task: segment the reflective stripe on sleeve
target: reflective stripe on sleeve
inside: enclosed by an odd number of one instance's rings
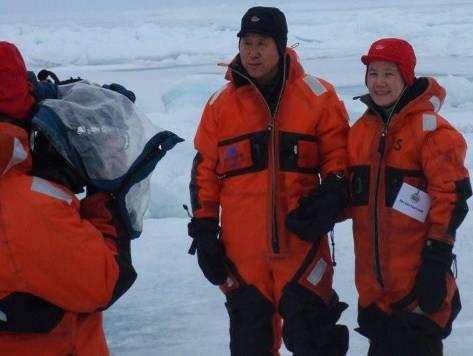
[[[3,322],[7,322],[7,316],[4,312],[0,310],[0,321]]]
[[[317,96],[322,94],[326,92],[327,91],[323,84],[315,77],[311,76],[305,76],[304,79],[305,82]]]
[[[72,202],[72,198],[71,195],[65,192],[58,188],[48,181],[38,177],[33,177],[31,189],[32,191],[40,193],[57,199],[65,201],[69,206]]]
[[[2,173],[3,176],[9,169],[10,169],[14,166],[21,163],[22,162],[27,159],[27,153],[24,148],[21,142],[18,138],[15,137],[14,139],[12,156],[8,164]]]
[[[327,264],[324,259],[320,259],[315,266],[307,278],[308,282],[315,286],[320,282],[326,270]]]
[[[441,100],[436,96],[432,96],[429,100],[431,103],[433,107],[433,111],[435,112],[438,112],[440,110],[441,104]]]
[[[428,114],[423,114],[423,131],[434,131],[437,127],[437,119],[436,115]]]

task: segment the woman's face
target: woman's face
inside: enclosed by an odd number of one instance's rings
[[[370,96],[375,103],[376,104],[381,107],[390,107],[397,101],[403,91],[405,85],[400,73],[397,65],[393,62],[381,61],[373,61],[368,65],[366,81]]]

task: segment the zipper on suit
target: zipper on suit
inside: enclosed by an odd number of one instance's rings
[[[380,221],[379,208],[379,189],[381,173],[386,147],[386,142],[388,133],[388,129],[393,115],[399,102],[403,95],[407,87],[405,87],[394,105],[393,109],[384,123],[384,126],[381,132],[380,138],[377,151],[378,155],[378,161],[375,179],[374,202],[374,206],[371,214],[373,223],[374,260],[374,267],[377,281],[382,288],[385,287],[381,264],[380,251],[380,242],[379,225]],[[372,110],[383,120],[383,116],[375,110]]]
[[[372,212],[372,216],[374,236],[373,238],[374,242],[374,267],[376,275],[376,278],[380,286],[384,288],[384,283],[380,260],[379,231],[379,209],[378,204],[379,186],[381,173],[382,161],[384,156],[384,152],[386,143],[387,129],[386,123],[382,131],[378,147],[378,161],[375,182],[374,202],[374,206]]]
[[[274,112],[272,115],[268,104],[266,102],[271,118],[270,127],[272,127],[271,132],[271,150],[272,167],[271,171],[272,175],[272,182],[271,186],[272,196],[272,239],[271,243],[273,252],[275,254],[280,254],[280,248],[278,228],[277,217],[277,175],[277,170],[276,168],[278,164],[276,160],[276,154],[278,146],[276,119],[281,99],[285,88],[286,82],[286,55],[284,55],[283,62],[283,68],[282,83],[279,95]]]
[[[280,253],[279,235],[278,231],[276,201],[277,200],[276,193],[277,178],[276,175],[276,137],[275,118],[271,114],[271,120],[268,126],[268,130],[270,133],[270,145],[271,175],[271,207],[272,225],[271,244],[273,253],[278,254]]]
[[[276,158],[277,146],[277,131],[276,118],[282,96],[286,83],[286,67],[287,63],[286,59],[286,55],[284,55],[283,64],[283,69],[282,84],[274,113],[272,115],[269,105],[255,83],[250,78],[239,71],[231,67],[228,68],[247,80],[256,90],[258,92],[268,111],[270,119],[267,128],[270,134],[270,147],[271,177],[271,225],[272,229],[271,236],[271,247],[274,254],[280,254],[280,247],[277,218],[277,188],[276,190],[277,182],[277,174],[276,170],[277,164]]]

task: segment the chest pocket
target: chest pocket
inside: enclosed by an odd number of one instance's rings
[[[318,137],[311,135],[287,132],[280,132],[279,142],[280,144],[280,163],[281,171],[297,172],[302,173],[315,174],[319,172],[320,158]]]
[[[426,180],[421,170],[415,170],[401,169],[393,167],[386,167],[385,172],[385,203],[387,207],[392,207],[399,192],[403,183],[406,183],[419,189],[425,192],[427,187]]]
[[[267,168],[268,158],[268,144],[269,132],[265,130],[259,132],[251,133],[226,140],[218,142],[218,162],[216,172],[220,177],[225,178],[260,171]]]

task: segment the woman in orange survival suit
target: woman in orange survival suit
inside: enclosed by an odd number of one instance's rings
[[[464,165],[466,144],[461,134],[438,113],[447,92],[432,78],[414,78],[415,52],[408,42],[393,37],[375,41],[361,60],[367,66],[366,79],[369,94],[359,97],[369,108],[350,130],[348,147],[351,172],[351,198],[356,260],[356,284],[359,295],[359,331],[370,340],[369,356],[442,356],[442,339],[449,335],[452,322],[461,308],[458,291],[450,269],[456,230],[468,212],[466,200],[472,194],[467,170]]]

